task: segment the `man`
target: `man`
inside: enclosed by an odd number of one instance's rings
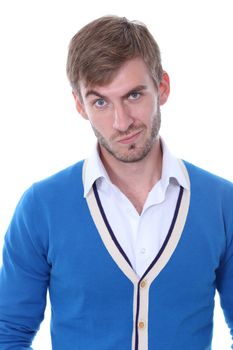
[[[49,289],[52,311],[51,332],[53,350],[108,350],[148,350],[210,350],[213,327],[214,296],[217,288],[220,294],[222,306],[229,328],[233,331],[233,185],[186,162],[176,159],[169,151],[159,135],[160,125],[160,106],[166,102],[169,95],[169,76],[162,68],[159,49],[154,39],[143,24],[114,16],[106,16],[98,19],[88,24],[75,35],[70,44],[67,65],[67,72],[78,112],[90,122],[98,141],[97,146],[88,160],[80,162],[41,182],[34,184],[24,195],[18,205],[6,236],[0,280],[0,349],[29,349],[33,338],[43,318],[47,289]]]

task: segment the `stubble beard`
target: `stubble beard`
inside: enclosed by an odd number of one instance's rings
[[[92,126],[94,132],[99,144],[110,154],[116,159],[125,163],[129,163],[138,162],[145,158],[151,150],[155,141],[158,137],[161,124],[161,114],[159,106],[157,111],[153,118],[151,128],[151,132],[148,138],[147,138],[142,146],[138,146],[134,143],[130,144],[126,150],[122,151],[118,150],[114,150],[111,144],[116,138],[126,136],[133,132],[141,131],[143,128],[143,125],[137,126],[130,126],[126,132],[119,132],[115,134],[110,140],[111,141],[106,140],[103,136],[97,129]],[[146,129],[145,125],[144,129]]]

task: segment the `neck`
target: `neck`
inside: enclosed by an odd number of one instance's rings
[[[138,162],[126,163],[118,160],[111,155],[105,150],[100,147],[100,153],[101,159],[110,178],[113,184],[115,185],[125,194],[135,207],[140,214],[149,192],[152,188],[157,182],[161,178],[162,164],[162,153],[160,141],[158,138],[155,142],[151,150],[144,159]]]

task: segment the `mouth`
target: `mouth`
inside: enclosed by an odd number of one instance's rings
[[[136,141],[140,135],[142,131],[143,130],[138,130],[140,131],[137,131],[131,134],[125,136],[118,139],[117,142],[123,144],[128,144],[132,143]]]

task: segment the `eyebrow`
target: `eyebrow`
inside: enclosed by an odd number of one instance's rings
[[[97,91],[92,89],[93,90],[88,90],[85,95],[86,98],[91,95],[93,95],[104,99],[105,97],[106,96],[102,95]]]
[[[143,90],[146,90],[147,88],[147,86],[145,85],[139,85],[131,89],[125,94],[122,97],[124,98],[130,95],[131,93],[136,91],[139,92]],[[97,91],[93,89],[90,90],[88,90],[85,95],[86,98],[91,95],[93,95],[103,99],[105,99],[108,97],[101,94]]]

